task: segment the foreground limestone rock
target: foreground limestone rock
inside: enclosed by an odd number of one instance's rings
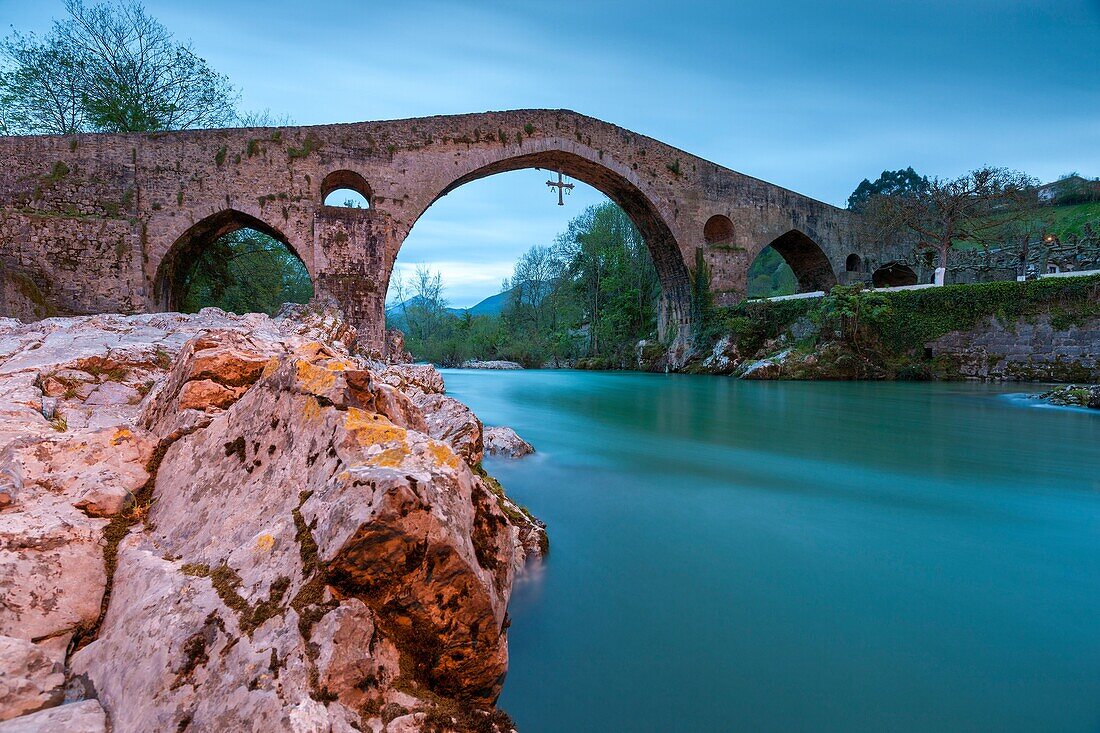
[[[0,724],[0,733],[96,733],[105,733],[109,730],[107,726],[107,716],[97,700],[85,700],[40,711],[33,714],[13,719]]]
[[[336,314],[314,309],[281,317],[233,316],[209,309],[197,315],[105,316],[0,324],[0,632],[3,657],[0,714],[19,730],[210,731],[251,730],[509,730],[507,717],[492,709],[507,667],[506,608],[514,578],[529,558],[545,549],[545,531],[480,470],[482,427],[474,414],[442,393],[443,381],[431,367],[372,365],[348,353],[349,335]],[[98,699],[59,707],[65,683]]]

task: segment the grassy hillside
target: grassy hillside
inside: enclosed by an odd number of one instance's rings
[[[1094,230],[1100,230],[1100,202],[1085,203],[1060,206],[1042,207],[1037,212],[1039,218],[1052,220],[1047,232],[1063,239],[1070,234],[1081,235],[1087,222],[1091,222]],[[957,250],[969,250],[980,248],[979,244],[969,241],[956,241],[953,246]]]
[[[1081,204],[1052,207],[1051,211],[1054,218],[1051,228],[1051,232],[1061,238],[1071,233],[1080,235],[1084,228],[1085,223],[1091,221],[1094,229],[1100,229],[1100,202],[1090,202]]]

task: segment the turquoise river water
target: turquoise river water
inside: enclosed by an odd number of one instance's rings
[[[559,371],[487,372],[445,371],[449,393],[470,405],[487,424],[511,425],[540,451],[526,460],[487,459],[486,468],[548,525],[553,549],[546,565],[516,588],[511,608],[511,667],[500,703],[525,733],[601,731],[1100,731],[1100,414],[1038,407],[1005,394],[1027,388],[957,384],[743,382],[729,378]]]

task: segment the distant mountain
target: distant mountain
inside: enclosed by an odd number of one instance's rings
[[[469,308],[446,308],[447,312],[456,316],[460,316],[468,312],[473,316],[499,316],[507,304],[511,291],[505,291],[488,297]],[[415,305],[422,300],[419,295],[404,301],[387,306],[385,314],[392,321],[398,320],[402,317],[404,309]]]
[[[488,297],[468,309],[469,314],[476,316],[482,315],[499,316],[507,304],[512,290],[508,290]]]
[[[415,296],[404,301],[388,305],[385,310],[386,316],[392,318],[401,317],[405,309],[412,307],[424,300],[421,296]],[[447,312],[453,315],[460,315],[467,309],[450,308],[446,308]]]

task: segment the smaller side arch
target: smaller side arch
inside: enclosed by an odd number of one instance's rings
[[[913,269],[904,263],[896,262],[891,262],[876,269],[872,275],[872,284],[876,287],[894,287],[914,285],[918,284],[918,278]]]
[[[345,190],[353,191],[363,197],[367,204],[367,208],[371,207],[373,193],[369,184],[363,176],[357,172],[345,169],[341,169],[327,174],[321,184],[321,199],[322,205],[330,205],[325,203],[329,196],[336,191]]]
[[[800,292],[829,291],[837,284],[837,278],[830,261],[822,248],[812,239],[800,230],[793,229],[773,240],[769,245],[780,254],[793,271],[798,283]]]
[[[178,310],[187,286],[185,275],[189,267],[201,254],[203,249],[223,236],[245,228],[256,230],[279,241],[302,263],[312,282],[313,276],[300,254],[281,231],[256,217],[235,209],[225,209],[193,224],[175,240],[157,265],[153,285],[154,302],[159,309],[169,311]]]
[[[725,215],[718,214],[710,217],[705,223],[703,231],[705,243],[710,246],[732,245],[734,236],[734,229],[732,221]]]
[[[855,253],[851,253],[846,259],[845,266],[845,270],[850,273],[855,272],[860,272],[862,267],[862,261],[859,255]]]

